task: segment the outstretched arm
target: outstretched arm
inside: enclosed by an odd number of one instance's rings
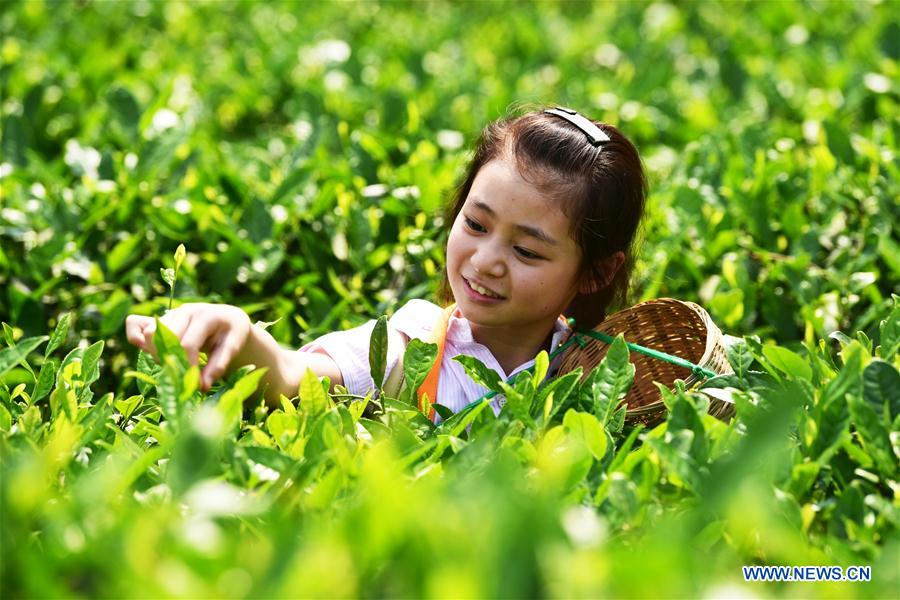
[[[315,352],[299,352],[282,348],[269,333],[251,325],[249,317],[242,309],[233,306],[220,304],[190,303],[171,311],[160,319],[179,339],[191,364],[196,365],[200,351],[207,352],[208,361],[201,374],[201,389],[207,391],[217,379],[243,366],[251,364],[269,369],[260,383],[266,385],[265,400],[271,405],[277,405],[280,395],[291,397],[296,395],[300,381],[308,368],[318,376],[328,376],[334,386],[342,383],[342,375],[336,363],[327,354]],[[129,343],[155,355],[152,339],[157,323],[152,317],[129,315],[126,321],[126,332]]]

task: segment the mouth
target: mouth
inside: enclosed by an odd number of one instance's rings
[[[477,299],[490,300],[496,301],[505,299],[504,297],[490,289],[483,286],[473,280],[463,277],[462,278],[465,283],[467,291]]]

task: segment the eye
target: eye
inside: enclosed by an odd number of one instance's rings
[[[516,246],[514,249],[519,256],[525,259],[532,260],[539,260],[544,258],[542,256],[520,246]]]
[[[466,226],[473,231],[479,233],[484,233],[487,231],[482,225],[468,217],[464,217],[464,222]]]

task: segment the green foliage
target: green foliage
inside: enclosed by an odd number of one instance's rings
[[[624,407],[619,407],[619,402],[629,390],[633,382],[635,367],[629,360],[629,352],[623,338],[620,334],[614,341],[606,355],[597,368],[589,374],[582,388],[581,400],[582,404],[588,406],[590,411],[598,417],[604,425],[611,425],[614,431],[620,430],[624,419]]]
[[[464,368],[468,376],[475,382],[484,387],[488,390],[497,392],[501,391],[500,384],[500,377],[494,370],[487,367],[478,360],[473,357],[465,355],[454,356],[454,360],[460,363]]]
[[[376,385],[381,384],[384,380],[387,359],[388,341],[387,318],[382,315],[376,322],[374,326],[370,342],[369,360],[371,376]]]
[[[595,401],[612,382],[628,382],[634,368],[620,357],[623,345],[583,381],[580,371],[536,383],[530,376],[505,386],[518,394],[518,410],[509,401],[495,417],[487,399],[435,426],[405,404],[386,399],[381,414],[362,417],[368,399],[327,393],[328,383],[307,372],[296,400],[268,410],[255,394],[263,371],[239,372],[207,396],[197,391],[199,376],[161,326],[156,379],[146,376],[144,393],[123,399],[92,396],[103,344],[76,350],[60,361],[49,403],[35,402],[23,391],[0,387],[0,436],[4,549],[40,530],[44,543],[5,556],[4,579],[11,589],[42,593],[54,590],[93,596],[121,595],[136,584],[156,595],[189,596],[218,593],[222,575],[240,569],[247,596],[299,589],[354,594],[375,584],[381,594],[435,595],[434,572],[461,564],[475,595],[494,596],[508,589],[487,573],[531,556],[535,586],[574,585],[586,591],[643,589],[624,566],[608,571],[583,566],[619,563],[652,566],[657,585],[697,594],[721,584],[713,579],[681,580],[681,570],[667,567],[676,555],[684,568],[700,568],[736,582],[741,564],[806,562],[873,565],[874,588],[886,593],[897,583],[889,567],[897,556],[897,507],[892,497],[897,475],[895,394],[898,364],[870,356],[858,339],[843,349],[843,363],[811,389],[805,375],[784,373],[762,353],[759,374],[735,392],[737,415],[729,425],[708,416],[705,395],[680,385],[662,390],[669,412],[666,422],[649,431],[615,425],[606,402],[599,414],[581,409],[584,397]],[[321,549],[351,568],[337,578],[297,579],[293,569],[277,569],[286,562],[301,570],[317,563]],[[174,584],[152,557],[164,555],[191,577]],[[847,583],[820,584],[805,589],[857,594]],[[403,363],[416,365],[428,346],[411,344]],[[129,548],[120,561],[103,560],[98,551],[120,547]],[[91,576],[73,589],[70,577],[77,572]],[[22,360],[43,361],[33,344]],[[830,361],[828,346],[815,349],[819,361]],[[464,361],[473,373],[485,369],[475,361]],[[386,503],[403,509],[378,512]],[[430,560],[418,560],[424,547]],[[24,577],[40,570],[44,578]]]
[[[4,322],[0,366],[0,577],[9,597],[383,597],[719,597],[892,597],[898,588],[900,416],[900,247],[898,243],[898,27],[892,2],[734,3],[557,3],[431,3],[426,14],[403,3],[327,3],[47,2],[18,0],[0,10],[0,321]],[[744,338],[727,349],[734,373],[695,389],[660,390],[669,410],[666,422],[651,430],[626,425],[620,401],[635,377],[627,347],[618,339],[599,368],[544,380],[546,354],[534,373],[506,383],[475,359],[459,358],[472,379],[506,399],[497,412],[484,400],[433,424],[411,405],[436,353],[433,345],[412,341],[406,350],[402,398],[354,397],[307,373],[294,398],[266,408],[257,389],[263,371],[238,371],[207,394],[174,335],[157,322],[157,357],[134,352],[123,336],[128,313],[153,314],[198,298],[239,305],[291,347],[390,312],[407,299],[430,296],[443,269],[441,208],[481,127],[515,104],[569,104],[621,128],[641,148],[650,180],[649,214],[635,272],[634,299],[668,296],[698,301],[725,331]],[[748,584],[739,575],[742,564],[872,565],[873,582]],[[382,382],[387,360],[386,317],[376,322],[369,364],[374,381]],[[707,415],[708,394],[733,400],[736,416],[728,425]]]

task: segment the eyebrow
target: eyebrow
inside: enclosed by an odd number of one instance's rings
[[[517,224],[513,227],[527,235],[552,246],[558,246],[559,242],[540,228],[528,225]],[[487,204],[479,200],[474,200],[472,205],[486,213],[492,217],[497,217],[496,212]]]

